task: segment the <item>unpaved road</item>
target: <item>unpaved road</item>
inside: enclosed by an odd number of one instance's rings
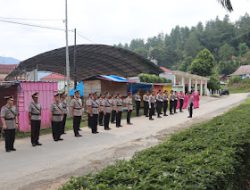
[[[40,139],[43,146],[34,148],[30,144],[30,139],[21,139],[16,141],[17,152],[4,153],[4,143],[1,141],[0,152],[0,190],[10,190],[21,189],[25,190],[48,189],[56,189],[68,179],[72,175],[76,176],[86,174],[90,172],[94,172],[102,168],[118,159],[129,159],[135,152],[157,144],[169,134],[190,126],[195,123],[199,123],[221,114],[233,107],[239,104],[247,98],[248,94],[234,94],[229,96],[220,98],[212,98],[206,97],[201,100],[201,108],[194,110],[194,116],[191,120],[187,118],[187,111],[175,115],[149,121],[147,117],[132,118],[133,126],[126,126],[124,121],[122,121],[124,127],[118,129],[111,125],[112,131],[104,131],[102,127],[99,127],[100,134],[92,135],[87,127],[81,131],[82,138],[74,138],[72,131],[63,136],[64,141],[58,142],[52,141],[51,135],[44,135]]]

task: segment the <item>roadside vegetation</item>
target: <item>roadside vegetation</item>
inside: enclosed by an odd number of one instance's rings
[[[171,138],[156,146],[137,153],[130,161],[119,161],[113,165],[107,167],[98,173],[80,177],[72,177],[60,190],[84,189],[92,190],[108,190],[112,189],[119,190],[130,189],[137,190],[142,189],[146,190],[157,189],[174,189],[178,190],[213,189],[242,190],[247,189],[247,179],[249,179],[250,159],[250,98],[246,102],[224,114],[215,118],[208,122],[199,124],[171,136]]]
[[[250,78],[242,79],[239,77],[232,77],[229,82],[228,87],[228,88],[231,94],[232,93],[243,93],[250,92]]]

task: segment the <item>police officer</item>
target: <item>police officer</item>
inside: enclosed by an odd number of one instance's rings
[[[173,93],[173,90],[171,90],[170,97],[170,115],[173,115],[174,103],[175,97]]]
[[[168,93],[165,89],[163,96],[163,106],[164,116],[168,116],[167,114],[168,104],[168,100],[169,102],[168,97]]]
[[[64,115],[62,106],[60,102],[60,94],[58,93],[57,92],[54,96],[54,102],[51,106],[52,119],[51,122],[52,130],[52,134],[54,141],[58,141],[63,140],[61,137],[62,125],[63,113]]]
[[[1,120],[3,125],[3,129],[5,134],[5,148],[6,152],[15,151],[17,150],[14,148],[15,134],[15,132],[16,128],[17,130],[18,124],[17,110],[16,107],[14,105],[14,98],[11,96],[7,96],[3,98],[5,98],[7,102],[1,109]]]
[[[65,127],[67,116],[68,111],[67,106],[67,102],[66,97],[67,99],[67,94],[64,92],[63,91],[60,95],[62,108],[63,110],[63,115],[62,126],[61,130],[62,128],[61,134],[66,134],[65,131]]]
[[[155,93],[153,90],[151,94],[149,97],[149,120],[154,120],[152,117],[154,113],[155,107],[156,98],[155,97]]]
[[[93,95],[93,98],[91,102],[91,108],[90,112],[91,120],[91,125],[92,133],[95,134],[100,133],[97,130],[98,121],[99,105],[97,98],[97,94],[95,92]]]
[[[128,125],[132,125],[130,118],[131,120],[131,114],[133,110],[133,106],[132,97],[131,93],[129,92],[127,97],[125,101],[126,102],[127,112],[127,123]]]
[[[92,98],[92,94],[90,92],[89,95],[86,101],[87,112],[88,118],[88,127],[91,128],[91,122],[90,124],[91,120],[90,113],[89,112],[89,108],[91,105]]]
[[[148,116],[149,108],[149,93],[147,90],[146,94],[143,95],[144,109],[144,114],[146,117],[150,117]]]
[[[156,97],[156,106],[158,118],[161,118],[160,114],[161,114],[163,99],[162,94],[160,89]]]
[[[122,127],[121,122],[122,112],[123,102],[119,93],[117,94],[116,103],[116,127]]]
[[[113,95],[111,101],[112,106],[111,109],[112,107],[111,118],[111,123],[117,123],[115,122],[116,120],[116,97],[117,96]]]
[[[75,95],[73,99],[72,99],[70,104],[71,108],[71,114],[73,117],[73,125],[74,133],[75,137],[81,137],[80,133],[79,135],[80,126],[82,115],[82,102],[80,98],[80,95],[79,90],[76,90],[75,93]]]
[[[104,100],[104,129],[106,130],[110,130],[110,129],[109,125],[111,112],[113,110],[111,110],[112,108],[111,95],[107,94],[106,98]]]
[[[98,116],[99,121],[99,125],[102,126],[103,126],[103,122],[104,110],[104,96],[102,95],[100,95],[100,97],[98,101],[99,107],[99,118]]]
[[[193,104],[194,98],[191,91],[190,93],[189,91],[189,97],[188,106],[189,114],[188,118],[192,118],[193,112]]]
[[[178,113],[176,112],[178,100],[178,95],[176,91],[174,93],[174,113]]]
[[[140,107],[141,99],[139,91],[138,91],[135,96],[136,112],[136,116],[139,116],[140,115],[139,111],[140,113]]]
[[[184,100],[185,95],[184,94],[182,90],[179,95],[180,105],[180,109],[179,107],[180,112],[184,112],[182,111]]]
[[[37,146],[41,146],[43,144],[39,143],[40,128],[41,122],[41,106],[39,102],[38,101],[38,92],[36,92],[32,94],[32,96],[33,102],[32,100],[29,106],[29,119],[31,127],[31,143],[33,147]]]

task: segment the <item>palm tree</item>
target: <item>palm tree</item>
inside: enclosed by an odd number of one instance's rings
[[[232,8],[231,0],[218,0],[219,3],[222,4],[223,7],[227,9],[227,10],[231,12],[232,10],[233,12],[233,6]]]

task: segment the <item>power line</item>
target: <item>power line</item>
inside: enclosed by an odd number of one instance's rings
[[[13,17],[1,17],[0,15],[0,19],[13,20],[19,20],[34,21],[63,21],[63,19],[46,19],[32,18],[27,18]]]
[[[39,28],[52,30],[61,31],[65,31],[65,29],[61,28],[60,28],[49,26],[40,25],[28,23],[21,22],[8,20],[1,19],[1,16],[0,18],[0,22],[8,23],[12,24],[16,24],[26,26]],[[78,32],[77,31],[77,35],[83,39],[84,39],[90,42],[95,43],[94,41],[85,36]],[[74,32],[74,30],[67,30],[70,32]]]

